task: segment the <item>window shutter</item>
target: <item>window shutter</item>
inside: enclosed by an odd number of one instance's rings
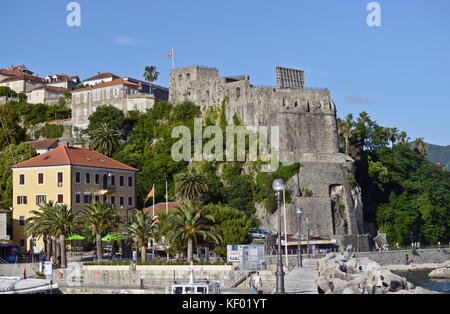
[[[39,197],[40,196],[36,195],[36,205],[39,205]]]
[[[24,196],[24,203],[26,206],[27,202],[27,196]]]
[[[20,196],[17,196],[17,204],[20,205],[21,204],[20,200]]]

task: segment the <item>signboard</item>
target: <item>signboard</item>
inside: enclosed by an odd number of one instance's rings
[[[44,265],[44,275],[52,275],[52,262],[45,262]]]

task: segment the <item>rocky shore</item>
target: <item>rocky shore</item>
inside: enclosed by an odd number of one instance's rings
[[[316,281],[318,288],[319,294],[435,294],[436,292],[420,287],[416,287],[404,278],[394,274],[387,268],[382,266],[366,257],[358,257],[357,259],[353,253],[348,253],[344,254],[338,253],[330,253],[324,258],[318,261],[319,271],[319,277]]]
[[[435,279],[450,279],[450,260],[443,263],[442,263],[440,267],[432,271],[428,276],[429,277]]]

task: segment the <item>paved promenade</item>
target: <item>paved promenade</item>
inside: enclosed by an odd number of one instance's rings
[[[295,268],[285,276],[285,292],[289,294],[318,294],[318,290],[314,280],[318,277],[317,260],[309,259],[303,259],[303,267],[297,267]]]

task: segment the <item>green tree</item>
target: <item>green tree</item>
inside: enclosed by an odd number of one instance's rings
[[[79,220],[80,224],[85,226],[89,228],[96,238],[96,247],[99,261],[103,260],[102,245],[102,232],[108,232],[112,230],[118,226],[118,217],[115,209],[111,204],[98,202],[93,202],[90,204],[85,206],[85,207],[80,213]]]
[[[197,244],[200,237],[205,241],[208,238],[213,240],[217,243],[221,242],[221,237],[214,230],[213,226],[214,222],[214,218],[210,215],[205,214],[203,210],[196,208],[192,202],[186,202],[188,203],[183,203],[181,207],[177,207],[175,213],[171,213],[167,218],[167,223],[163,233],[168,242],[174,242],[183,244],[187,244],[187,258],[188,262],[192,262],[193,248],[193,242]]]
[[[9,144],[18,144],[25,140],[26,136],[25,131],[20,125],[20,118],[15,110],[14,106],[9,103],[0,106],[0,150],[3,150]]]
[[[209,215],[214,218],[215,225],[215,229],[222,239],[215,251],[222,256],[226,256],[227,245],[231,245],[246,244],[251,242],[249,238],[249,230],[257,224],[255,220],[251,216],[247,215],[242,211],[228,206],[210,204],[203,207],[206,215]]]
[[[103,123],[105,123],[112,129],[121,130],[125,121],[125,117],[122,111],[112,106],[99,106],[94,113],[89,116],[89,124],[87,130],[86,128],[86,133],[89,134],[94,131],[100,128]]]
[[[156,222],[157,217],[153,216],[148,212],[137,210],[133,219],[132,217],[131,225],[126,224],[122,228],[122,232],[130,237],[137,238],[140,244],[141,256],[141,261],[146,261],[146,246],[150,239],[159,237],[158,236],[157,232],[158,230]]]
[[[102,154],[107,155],[105,156],[111,157],[115,154],[118,149],[120,145],[120,134],[118,130],[111,127],[106,123],[101,123],[98,128],[92,131],[90,136],[91,140],[91,148]]]
[[[199,202],[203,196],[207,195],[207,181],[205,175],[201,173],[194,167],[189,167],[185,172],[178,174],[175,178],[176,190],[176,194],[183,200],[188,200],[196,202]]]

